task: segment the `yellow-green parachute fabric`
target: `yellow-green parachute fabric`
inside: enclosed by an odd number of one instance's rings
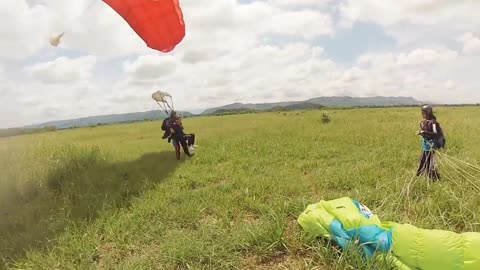
[[[359,243],[366,256],[371,256],[375,253],[381,252],[391,259],[398,270],[480,270],[480,233],[475,232],[459,234],[447,231],[422,229],[411,225],[391,222],[383,222],[366,207],[359,202],[346,197],[329,201],[321,201],[316,204],[309,205],[305,211],[299,216],[298,221],[304,230],[313,236],[329,238],[338,244],[341,248],[345,249],[349,243]]]

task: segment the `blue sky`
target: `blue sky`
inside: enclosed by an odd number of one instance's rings
[[[0,30],[5,34],[0,47],[0,127],[10,127],[53,120],[102,114],[141,111],[156,109],[156,105],[150,98],[151,93],[158,88],[174,94],[178,110],[193,110],[237,102],[269,102],[347,94],[355,96],[383,95],[388,96],[411,96],[420,100],[449,103],[480,102],[479,84],[476,75],[480,58],[480,18],[472,14],[471,10],[480,10],[480,1],[449,1],[337,0],[252,0],[246,1],[224,0],[213,3],[206,0],[180,0],[188,34],[173,52],[165,54],[148,48],[117,13],[99,0],[84,14],[80,13],[91,0],[69,2],[62,0],[18,0],[1,2]],[[48,37],[68,30],[59,47],[55,48],[48,45]]]
[[[324,48],[328,57],[334,61],[348,64],[352,64],[361,55],[368,52],[378,52],[395,50],[397,45],[395,39],[387,35],[381,27],[373,23],[357,22],[350,28],[338,30],[334,37],[324,37],[320,38],[315,42]]]

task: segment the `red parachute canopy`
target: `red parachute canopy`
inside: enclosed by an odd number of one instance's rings
[[[181,42],[185,35],[185,26],[181,9],[178,0],[102,0],[119,14],[146,43],[148,47],[164,52],[169,52],[173,50],[177,44]]]

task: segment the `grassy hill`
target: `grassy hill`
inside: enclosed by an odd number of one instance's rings
[[[422,178],[415,180],[411,176],[416,168],[419,151],[419,138],[415,135],[420,117],[418,108],[330,110],[332,122],[326,125],[321,122],[321,111],[265,113],[189,118],[184,120],[185,130],[197,133],[199,146],[195,158],[176,161],[171,145],[161,139],[158,121],[67,130],[0,139],[0,256],[8,266],[24,269],[389,269],[383,261],[365,262],[351,254],[342,255],[334,248],[318,240],[308,239],[295,220],[307,205],[321,200],[349,196],[363,202],[384,220],[409,223],[426,228],[458,231],[480,231],[480,206],[478,192],[460,178],[447,178],[447,173],[455,176],[455,172],[441,166],[445,181],[429,184]],[[443,107],[436,113],[448,138],[448,154],[475,164],[480,160],[480,146],[471,143],[477,138],[473,130],[480,128],[480,118],[470,117],[480,112],[478,107],[449,108]],[[405,198],[405,186],[410,188]]]
[[[213,114],[217,113],[219,111],[232,111],[244,109],[259,111],[264,111],[281,108],[289,109],[290,108],[305,109],[322,106],[325,107],[346,107],[381,106],[397,106],[418,105],[422,103],[410,97],[350,97],[346,96],[344,97],[324,97],[314,98],[304,101],[283,102],[273,103],[246,104],[240,103],[236,103],[216,108],[209,109],[203,112],[204,115]]]

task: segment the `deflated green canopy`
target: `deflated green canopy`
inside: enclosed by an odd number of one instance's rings
[[[480,233],[475,232],[459,234],[447,231],[421,229],[411,225],[391,222],[383,222],[366,207],[357,201],[350,198],[341,198],[336,200],[326,201],[321,201],[317,204],[309,205],[305,211],[299,216],[298,221],[304,230],[315,236],[329,238],[339,244],[343,249],[352,241],[358,241],[367,256],[371,256],[376,252],[382,252],[392,259],[399,270],[480,270]]]

